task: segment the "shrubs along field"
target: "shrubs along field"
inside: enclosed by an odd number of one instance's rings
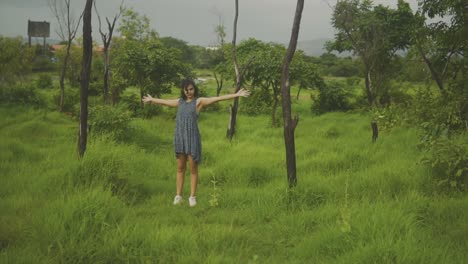
[[[239,115],[236,137],[230,142],[225,137],[228,118],[227,104],[221,103],[217,110],[201,113],[199,122],[203,145],[203,162],[199,169],[200,177],[197,208],[188,208],[189,178],[188,171],[184,189],[185,203],[181,206],[171,205],[175,190],[176,161],[173,152],[172,139],[175,122],[173,109],[158,110],[158,115],[144,119],[137,117],[130,118],[123,134],[113,134],[106,131],[92,129],[84,158],[80,161],[76,152],[78,122],[67,115],[31,107],[4,105],[0,107],[0,169],[1,173],[0,195],[0,263],[301,263],[467,263],[468,256],[468,196],[461,194],[440,192],[430,169],[422,162],[424,154],[418,147],[420,130],[402,125],[381,132],[376,143],[371,144],[370,115],[359,113],[331,113],[315,116],[310,112],[310,100],[304,91],[303,98],[292,107],[301,114],[296,133],[297,187],[289,190],[287,183],[282,127],[272,129],[269,115],[251,116]]]

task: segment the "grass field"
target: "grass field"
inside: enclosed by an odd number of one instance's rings
[[[197,208],[189,208],[187,201],[181,206],[174,206],[176,162],[173,154],[172,139],[175,122],[170,111],[151,119],[134,119],[127,139],[123,141],[91,135],[84,159],[78,160],[76,150],[78,122],[60,113],[23,107],[0,106],[0,178],[0,263],[438,263],[468,263],[468,197],[464,195],[446,195],[436,192],[430,171],[420,161],[422,154],[418,148],[419,130],[409,127],[397,127],[389,131],[383,131],[375,144],[371,144],[370,115],[358,113],[331,113],[316,117],[310,113],[310,100],[307,92],[303,90],[300,102],[293,105],[293,109],[300,112],[300,122],[296,131],[296,145],[298,186],[290,191],[287,186],[282,128],[271,128],[270,116],[238,116],[237,136],[230,142],[225,139],[228,117],[227,104],[222,102],[220,111],[202,113],[199,122],[203,145],[203,162],[201,166]],[[186,201],[189,193],[189,175],[184,188]]]

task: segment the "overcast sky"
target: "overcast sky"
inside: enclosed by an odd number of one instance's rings
[[[132,8],[141,15],[145,15],[150,19],[151,27],[157,31],[161,36],[171,36],[185,41],[191,44],[204,46],[216,43],[216,36],[214,32],[214,27],[218,22],[218,13],[222,17],[227,33],[226,40],[230,42],[232,38],[233,21],[235,10],[234,0],[124,0],[124,5]],[[288,43],[290,36],[296,4],[296,0],[239,0],[238,41],[251,37],[269,42]],[[57,24],[50,11],[47,4],[48,0],[0,0],[0,35],[7,36],[27,36],[27,20],[51,22],[51,38],[59,39],[55,32]],[[333,37],[334,31],[330,24],[331,7],[337,0],[305,0],[305,4],[301,24],[299,40],[309,40]],[[111,18],[116,14],[121,0],[97,0],[97,6],[102,18],[106,16]],[[85,0],[72,0],[72,8],[76,15],[84,9]],[[374,0],[374,3],[392,7],[396,7],[397,0]],[[99,42],[97,20],[93,13],[93,38]],[[417,7],[416,0],[407,0],[414,11]],[[81,26],[77,35],[80,36],[82,31]]]

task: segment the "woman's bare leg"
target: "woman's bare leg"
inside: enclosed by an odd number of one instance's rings
[[[191,155],[188,156],[189,161],[191,176],[191,196],[194,197],[196,196],[197,185],[198,181],[198,165],[193,159]]]
[[[182,195],[183,185],[184,185],[185,173],[186,169],[187,155],[183,154],[178,154],[177,157],[177,168],[176,187],[176,194],[180,196]]]

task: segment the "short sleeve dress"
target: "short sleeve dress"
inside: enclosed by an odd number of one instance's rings
[[[176,126],[174,136],[174,144],[175,154],[184,154],[191,155],[193,159],[196,163],[201,163],[201,139],[198,127],[197,98],[194,98],[192,101],[188,102],[181,98],[179,101],[178,109],[176,117]]]

